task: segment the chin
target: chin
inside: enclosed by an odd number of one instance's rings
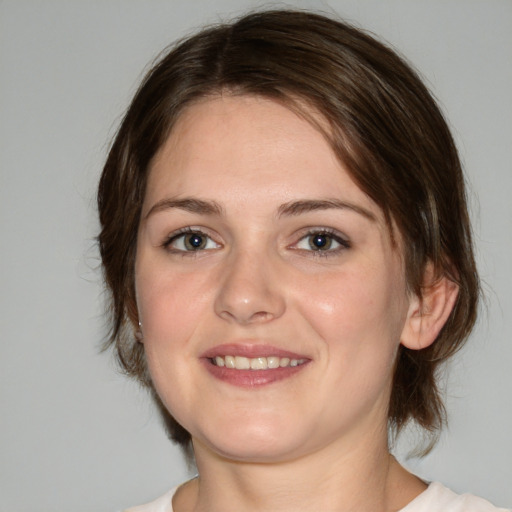
[[[197,436],[193,435],[194,447],[198,440],[201,445],[207,446],[209,450],[224,458],[237,461],[252,462],[256,463],[273,462],[289,459],[303,450],[309,436],[305,434],[301,435],[289,423],[287,427],[268,422],[254,423],[242,426],[238,424],[216,428],[206,429]]]

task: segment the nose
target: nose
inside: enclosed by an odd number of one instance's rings
[[[226,262],[226,266],[223,271],[223,277],[215,301],[215,313],[222,318],[227,321],[243,325],[265,323],[280,317],[285,312],[284,282],[279,279],[275,262],[261,254],[251,254],[247,252],[243,254],[236,254]]]

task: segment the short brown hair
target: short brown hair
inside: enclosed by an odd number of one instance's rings
[[[474,260],[463,176],[457,151],[446,122],[431,95],[417,75],[396,53],[361,30],[342,22],[309,12],[290,10],[273,10],[249,14],[233,22],[208,28],[180,42],[167,52],[147,74],[128,109],[113,143],[99,184],[98,205],[101,228],[99,243],[105,280],[111,294],[111,331],[107,345],[113,344],[123,370],[151,389],[164,414],[172,438],[186,448],[191,437],[169,414],[158,400],[147,370],[143,345],[136,341],[134,332],[138,323],[134,279],[135,251],[139,221],[151,159],[163,144],[184,107],[205,96],[222,93],[257,95],[277,100],[299,111],[305,103],[329,123],[327,137],[335,153],[358,185],[383,211],[391,231],[396,226],[403,240],[406,276],[409,289],[420,297],[425,267],[430,261],[438,277],[446,276],[459,286],[458,300],[450,316],[434,344],[422,350],[410,350],[401,345],[397,359],[388,416],[390,428],[397,433],[411,419],[434,435],[444,423],[445,413],[436,378],[438,367],[463,344],[475,323],[479,290],[479,283]]]

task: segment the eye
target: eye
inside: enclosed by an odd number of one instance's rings
[[[339,250],[349,248],[349,242],[333,232],[320,230],[308,233],[307,235],[301,238],[294,248],[302,250],[318,252],[335,252]]]
[[[206,234],[198,230],[193,230],[187,229],[185,230],[173,235],[164,243],[164,246],[170,250],[188,252],[196,252],[204,250],[209,250],[219,248],[220,246]]]

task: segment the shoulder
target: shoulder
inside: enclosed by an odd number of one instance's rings
[[[469,494],[457,494],[438,482],[432,482],[426,490],[399,512],[497,512],[510,512],[510,509],[498,508],[489,502],[479,497]]]
[[[168,492],[159,498],[151,502],[141,505],[127,509],[123,512],[173,512],[172,503],[172,499],[178,487],[172,489]]]

